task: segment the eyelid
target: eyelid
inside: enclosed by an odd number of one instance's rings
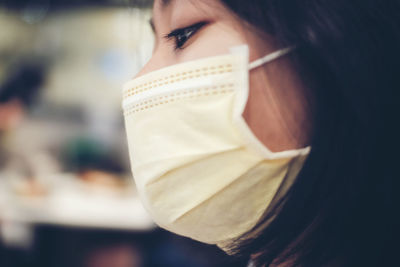
[[[184,27],[173,30],[169,33],[165,35],[164,34],[164,38],[168,39],[168,40],[175,37],[175,36],[179,34],[185,30],[189,29],[194,28],[195,30],[196,31],[208,23],[204,21],[200,22],[198,22],[193,24],[186,27]]]
[[[179,28],[170,32],[170,33],[165,35],[164,38],[168,40],[166,41],[174,40],[174,49],[175,51],[184,49],[184,45],[200,30],[209,22],[202,21],[202,22],[195,23],[189,26],[181,28]]]

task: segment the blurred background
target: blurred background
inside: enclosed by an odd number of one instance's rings
[[[216,248],[174,235],[157,228],[144,210],[137,196],[130,170],[121,106],[121,85],[135,75],[150,57],[153,45],[153,38],[148,22],[151,15],[151,0],[0,0],[0,267],[34,266],[103,267],[189,266],[240,266]]]

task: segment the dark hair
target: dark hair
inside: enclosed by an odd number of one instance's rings
[[[4,82],[0,86],[0,104],[13,100],[18,100],[27,107],[31,105],[37,95],[40,88],[43,85],[45,77],[45,71],[44,66],[38,64],[30,63],[23,63],[16,68],[16,69],[12,71]]]
[[[395,108],[395,91],[400,89],[400,36],[400,1],[396,0],[220,0],[240,17],[257,28],[273,36],[277,43],[283,47],[296,44],[297,49],[290,55],[290,59],[307,89],[311,92],[313,99],[311,152],[302,170],[289,190],[284,196],[274,200],[274,205],[269,209],[257,227],[269,222],[259,236],[250,240],[241,239],[232,250],[242,257],[253,255],[256,266],[267,266],[284,262],[286,266],[394,266],[397,260],[399,216],[399,177],[397,167],[399,149],[397,140],[400,136],[395,133],[398,122],[398,112]]]

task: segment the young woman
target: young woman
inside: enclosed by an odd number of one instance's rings
[[[216,244],[229,253],[248,258],[253,266],[395,266],[396,250],[399,204],[397,190],[399,182],[396,166],[398,146],[396,128],[395,91],[399,89],[400,6],[398,0],[311,0],[307,1],[289,0],[200,0],[155,0],[152,23],[156,41],[152,58],[137,76],[125,85],[123,103],[133,174],[143,203],[159,225],[173,232],[207,243]]]

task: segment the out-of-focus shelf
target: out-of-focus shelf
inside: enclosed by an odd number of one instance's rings
[[[123,193],[114,192],[100,187],[98,188],[86,185],[86,183],[72,177],[67,177],[57,177],[57,182],[53,184],[51,192],[41,197],[23,196],[9,192],[2,198],[0,205],[0,221],[11,223],[48,224],[59,225],[73,227],[80,227],[114,229],[134,231],[147,231],[153,229],[155,225],[143,207],[139,199],[134,190]]]

